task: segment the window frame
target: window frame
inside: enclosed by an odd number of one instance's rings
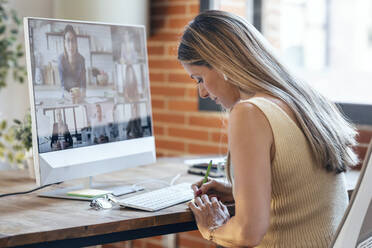
[[[355,124],[364,125],[372,125],[372,105],[366,104],[358,104],[343,102],[335,102],[336,105],[340,110],[349,120]],[[198,107],[199,111],[221,111],[221,107],[208,98],[209,99],[202,99],[199,95]],[[257,29],[257,30],[261,31],[261,20],[262,0],[253,0],[254,13],[253,16],[253,24]],[[213,8],[214,4],[214,0],[200,0],[200,12]]]

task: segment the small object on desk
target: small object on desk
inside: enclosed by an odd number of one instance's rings
[[[106,190],[90,189],[81,189],[83,190],[78,190],[67,192],[67,195],[72,196],[77,196],[81,197],[92,198],[102,196],[112,192]]]
[[[206,173],[208,168],[209,163],[196,163],[198,164],[194,164],[189,167],[188,172],[190,174],[200,175],[205,176]],[[208,176],[216,178],[225,176],[224,171],[224,163],[222,162],[218,162],[220,163],[212,163],[212,165]]]
[[[95,198],[91,201],[90,206],[96,210],[109,209],[110,209],[117,205],[119,201],[118,200],[114,195],[110,194],[106,194],[102,196],[100,196]]]

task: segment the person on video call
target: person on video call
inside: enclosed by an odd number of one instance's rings
[[[53,129],[51,141],[51,146],[52,150],[62,150],[73,146],[73,140],[69,131],[67,124],[63,121],[62,114],[60,109],[59,108],[56,112],[57,122],[53,124]]]
[[[143,133],[142,123],[139,111],[139,107],[138,104],[131,104],[132,108],[131,109],[131,113],[132,115],[130,121],[129,121],[127,126],[126,129],[127,138],[129,139],[143,137]]]
[[[296,79],[271,51],[271,47],[253,26],[243,19],[231,13],[220,11],[207,11],[200,14],[186,26],[178,48],[178,58],[186,71],[197,83],[201,98],[209,97],[229,111],[227,175],[229,184],[210,179],[204,185],[200,181],[192,185],[196,198],[188,204],[195,217],[198,228],[203,237],[220,245],[230,247],[328,247],[348,204],[348,197],[345,186],[345,175],[346,167],[355,165],[358,160],[351,147],[356,144],[355,137],[356,131],[344,118],[333,104],[307,84]],[[224,203],[235,202],[235,216],[231,217]]]
[[[64,95],[68,95],[77,102],[81,100],[86,94],[86,74],[85,61],[83,56],[79,53],[78,49],[77,40],[77,36],[75,31],[71,25],[66,25],[63,34],[64,53],[59,56],[58,60],[58,64],[59,72],[61,80],[61,85],[63,89]]]
[[[139,101],[141,99],[138,87],[138,82],[134,68],[132,65],[127,65],[126,67],[125,80],[125,84],[124,95],[126,99],[127,100],[133,102]]]
[[[96,112],[94,121],[92,123],[92,134],[91,139],[92,137],[92,143],[97,144],[101,143],[105,143],[109,142],[109,137],[110,131],[108,126],[105,122],[104,124],[103,117],[102,108],[100,104],[96,104]]]

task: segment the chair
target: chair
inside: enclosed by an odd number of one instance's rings
[[[349,205],[337,230],[333,241],[329,247],[332,248],[372,248],[372,155],[371,157],[372,149],[372,142],[371,140],[363,164],[357,184],[353,192]]]

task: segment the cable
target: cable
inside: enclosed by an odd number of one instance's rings
[[[3,194],[0,195],[0,198],[3,197],[14,195],[25,194],[33,192],[49,186],[59,184],[63,182],[60,182],[56,183],[49,184],[39,187],[38,187],[28,191],[18,192]]]
[[[170,185],[170,186],[174,185],[174,184],[176,181],[177,180],[180,178],[181,174],[178,174],[171,180]]]
[[[152,183],[152,182],[164,184],[167,186],[171,186],[176,182],[174,181],[178,180],[181,175],[182,174],[178,174],[174,177],[173,177],[170,183],[165,180],[159,179],[150,179],[144,180],[141,182],[134,184],[133,183],[133,187],[137,187],[141,185],[143,185],[147,183]]]
[[[139,183],[131,185],[133,186],[133,187],[150,182],[156,182],[166,184],[167,186],[172,185],[173,185],[178,178],[182,175],[178,174],[171,180],[171,182],[170,183],[166,182],[167,181],[157,179],[153,179],[145,180]],[[2,194],[0,194],[0,198],[8,196],[23,194],[27,194],[44,188],[52,185],[56,185],[61,183],[63,182],[60,182],[56,183],[49,184],[39,187],[38,187],[28,191],[18,192]]]

